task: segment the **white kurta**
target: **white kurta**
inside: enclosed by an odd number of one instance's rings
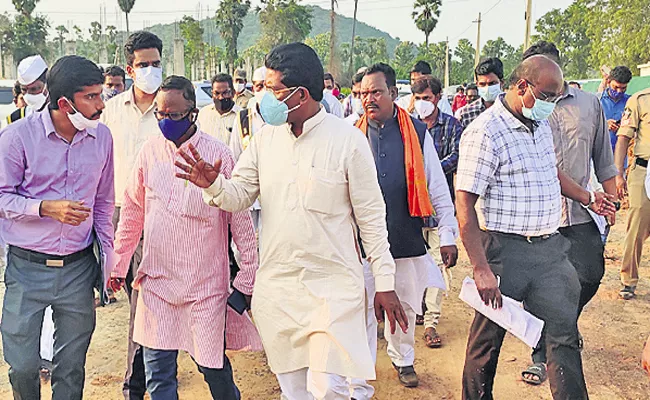
[[[378,182],[372,153],[365,136],[356,128],[322,110],[305,123],[302,135],[296,138],[287,125],[276,127],[268,125],[255,135],[237,163],[231,181],[221,176],[203,194],[207,201],[229,211],[243,210],[251,206],[258,195],[262,206],[261,260],[253,295],[252,312],[266,351],[271,370],[277,374],[292,372],[302,368],[351,377],[374,379],[375,371],[366,336],[364,277],[357,241],[357,224],[364,248],[372,261],[372,269],[378,291],[394,290],[395,265],[389,251],[386,227],[385,206]]]

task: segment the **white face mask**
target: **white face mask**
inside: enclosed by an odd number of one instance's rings
[[[245,89],[245,84],[243,83],[237,83],[235,86],[236,92],[239,93],[243,92]]]
[[[259,91],[254,93],[254,96],[258,104],[260,103],[266,92],[266,91],[267,90],[263,89]]]
[[[323,92],[331,95],[332,93],[332,89],[324,89],[324,90]]]
[[[162,82],[162,67],[157,67],[150,66],[145,68],[135,68],[135,84],[139,89],[148,94],[154,94],[159,88]]]
[[[478,92],[479,96],[485,101],[490,103],[495,101],[501,92],[501,84],[494,84],[486,87],[479,87]]]
[[[27,105],[28,106],[36,110],[39,110],[45,103],[47,99],[45,92],[42,92],[38,94],[24,94],[23,97],[24,100]]]
[[[352,98],[351,101],[351,105],[353,112],[361,116],[365,113],[365,111],[363,107],[362,100],[359,98]]]
[[[416,111],[420,119],[424,119],[430,116],[435,111],[435,107],[433,103],[428,101],[422,100],[416,100],[414,104],[415,111]]]
[[[70,101],[66,99],[66,100],[75,112],[74,114],[67,114],[68,117],[73,126],[79,131],[82,131],[89,128],[93,129],[97,128],[99,123],[99,119],[95,120],[88,119],[75,108]]]

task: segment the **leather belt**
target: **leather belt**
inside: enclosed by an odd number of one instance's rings
[[[638,157],[636,157],[635,160],[636,165],[638,165],[642,167],[647,168],[648,166],[648,160],[643,159]]]
[[[532,243],[544,241],[558,234],[560,233],[557,231],[550,234],[548,234],[537,236],[527,236],[511,233],[500,232],[494,231],[488,231],[488,232],[511,237],[523,240],[525,240],[530,243]]]
[[[45,265],[48,267],[55,267],[59,268],[84,258],[88,255],[93,254],[93,247],[92,245],[82,250],[65,256],[55,255],[51,255],[30,250],[10,245],[9,246],[9,253],[21,259],[31,262]]]

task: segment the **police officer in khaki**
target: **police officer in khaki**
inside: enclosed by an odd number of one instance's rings
[[[616,179],[619,198],[623,198],[629,190],[629,207],[627,229],[624,247],[621,272],[621,281],[624,286],[619,294],[622,299],[628,300],[634,298],[636,286],[638,281],[638,269],[641,258],[643,244],[650,234],[650,200],[647,195],[645,185],[648,163],[650,156],[650,88],[633,95],[628,101],[621,122],[615,152],[615,162],[619,172]],[[635,142],[633,152],[635,157],[634,161],[630,160],[632,165],[629,174],[626,178],[624,166],[628,148],[631,138]]]

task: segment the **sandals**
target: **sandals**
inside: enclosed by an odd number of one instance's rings
[[[425,343],[427,347],[432,348],[439,348],[443,345],[442,344],[441,338],[434,327],[430,327],[425,329],[424,336]]]
[[[522,373],[522,380],[526,383],[537,386],[541,384],[546,381],[547,377],[547,369],[545,363],[535,363],[531,365],[526,369]]]
[[[624,287],[619,293],[619,297],[624,300],[630,300],[634,298],[635,296],[635,291],[636,287],[632,286],[624,286]]]

